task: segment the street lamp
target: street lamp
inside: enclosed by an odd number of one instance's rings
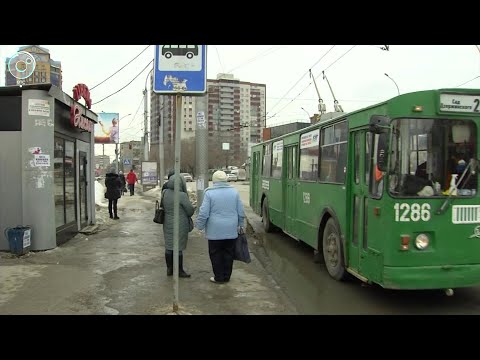
[[[400,93],[399,88],[397,84],[393,79],[394,78],[391,78],[386,72],[385,75],[386,76],[391,80],[392,80],[396,87],[397,87],[398,95],[400,95]]]
[[[308,110],[307,112],[302,106],[301,109],[307,113],[309,120],[310,122],[311,117],[309,113],[308,114]]]

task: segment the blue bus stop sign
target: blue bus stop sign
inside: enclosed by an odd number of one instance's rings
[[[154,81],[153,92],[161,94],[202,94],[206,92],[206,45],[155,45]]]

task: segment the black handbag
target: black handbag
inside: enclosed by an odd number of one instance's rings
[[[243,228],[240,228],[240,230],[238,234],[238,238],[234,241],[236,241],[235,245],[234,260],[236,260],[241,261],[246,263],[250,263],[251,261],[246,234],[244,232]]]
[[[155,213],[153,221],[156,223],[160,224],[164,224],[165,215],[165,211],[163,207],[163,201],[164,193],[163,191],[161,201],[159,204],[158,199],[156,202]]]

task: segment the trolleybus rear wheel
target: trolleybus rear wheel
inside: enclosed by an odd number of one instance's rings
[[[325,263],[327,269],[331,277],[337,280],[342,280],[346,277],[346,273],[344,264],[342,243],[341,242],[340,233],[333,218],[330,218],[327,222],[325,228],[323,236],[323,251]]]

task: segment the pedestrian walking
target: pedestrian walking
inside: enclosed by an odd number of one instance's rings
[[[174,199],[175,179],[177,175],[172,175],[167,183],[167,188],[162,191],[163,205],[165,213],[165,217],[163,227],[165,246],[165,256],[167,268],[167,276],[173,275],[173,244],[174,222]],[[183,267],[183,252],[186,248],[188,240],[188,235],[190,231],[190,218],[194,213],[195,209],[191,203],[187,194],[185,181],[182,176],[180,176],[179,205],[180,203],[179,212],[179,277],[186,278],[192,276],[186,272]]]
[[[134,195],[135,183],[138,183],[138,178],[132,168],[128,174],[127,173],[127,178],[126,178],[130,192],[130,196],[132,196]]]
[[[118,174],[116,174],[114,170],[112,170],[106,174],[105,183],[106,189],[105,196],[109,201],[108,207],[110,218],[117,220],[119,219],[117,209],[117,202],[121,195],[122,186],[123,186]]]
[[[227,183],[227,174],[223,171],[217,171],[212,175],[213,186],[206,189],[204,193],[204,198],[197,217],[196,226],[199,230],[205,230],[205,235],[208,242],[208,248],[214,276],[210,278],[210,281],[221,284],[229,281],[232,273],[236,240],[238,237],[238,231],[239,227],[243,227],[245,215],[243,205],[238,191]]]

